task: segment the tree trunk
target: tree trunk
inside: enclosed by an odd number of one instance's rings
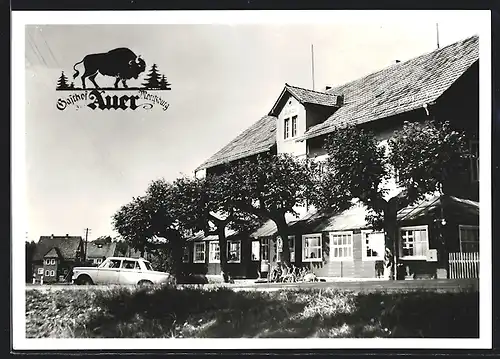
[[[221,273],[225,284],[229,282],[229,274],[227,270],[227,241],[225,233],[225,225],[219,225],[217,229],[219,246],[220,255],[220,259]]]
[[[284,213],[279,215],[273,219],[277,227],[278,233],[282,240],[282,254],[280,259],[282,263],[288,267],[290,267],[290,252],[288,238],[289,232],[289,228],[286,222]]]
[[[397,278],[398,247],[398,235],[397,218],[398,204],[396,198],[391,198],[387,203],[384,212],[384,229],[386,241],[385,265],[384,270],[389,272],[389,274],[385,273],[385,276],[392,280]]]

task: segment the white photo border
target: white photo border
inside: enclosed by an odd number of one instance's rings
[[[373,16],[373,11],[358,11],[337,10],[333,11],[38,11],[12,11],[12,77],[17,79],[12,82],[12,158],[12,252],[12,337],[14,350],[138,350],[145,349],[173,350],[190,348],[205,349],[347,349],[353,348],[390,349],[404,348],[475,349],[489,349],[492,345],[492,298],[491,234],[491,122],[491,15],[489,10],[415,11],[376,11],[378,16]],[[428,17],[430,21],[437,15],[441,18],[448,16],[454,21],[476,21],[481,29],[479,33],[481,63],[479,67],[480,85],[480,135],[481,169],[480,202],[481,206],[480,227],[481,244],[480,249],[481,266],[480,289],[480,339],[322,339],[317,338],[305,339],[114,339],[26,339],[25,334],[25,291],[24,240],[28,227],[27,219],[25,155],[25,25],[74,24],[228,24],[232,25],[249,24],[289,24],[374,22],[381,23],[386,17],[389,22],[409,22],[416,14]]]

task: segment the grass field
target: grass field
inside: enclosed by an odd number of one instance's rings
[[[337,338],[386,337],[427,338],[464,337],[477,338],[479,334],[479,292],[467,290],[457,293],[443,293],[432,291],[357,293],[332,289],[291,289],[272,292],[236,291],[226,288],[217,288],[208,290],[187,288],[182,289],[166,288],[145,289],[127,288],[115,288],[79,291],[63,290],[40,291],[32,289],[26,291],[26,337],[31,338],[44,338],[99,337],[103,338],[216,337],[238,338],[269,337],[330,337]]]

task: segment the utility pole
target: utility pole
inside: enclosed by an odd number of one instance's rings
[[[314,51],[313,44],[311,44],[311,50],[312,64],[311,62],[312,68],[312,89],[315,90],[315,84],[314,67]]]
[[[88,235],[90,230],[89,228],[85,228],[85,242],[84,259],[84,264],[87,260],[87,256],[88,242]]]
[[[441,48],[440,47],[439,42],[439,32],[438,23],[436,23],[436,35],[437,45],[437,49]]]

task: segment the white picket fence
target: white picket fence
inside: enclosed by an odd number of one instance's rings
[[[460,252],[456,253],[449,253],[449,276],[451,279],[460,278],[479,278],[479,253],[475,252],[469,253],[465,253]]]

